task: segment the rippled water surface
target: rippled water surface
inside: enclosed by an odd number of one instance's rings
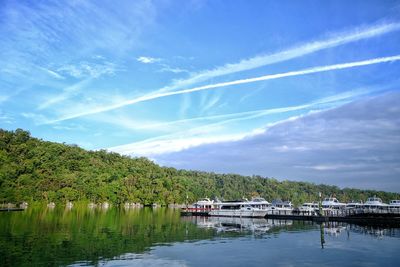
[[[181,217],[178,211],[170,209],[152,209],[148,208],[131,210],[115,209],[102,210],[74,207],[71,211],[60,208],[52,210],[44,208],[31,208],[22,212],[0,212],[0,265],[5,266],[226,266],[399,266],[400,258],[400,229],[376,228],[338,223],[314,224],[310,222],[258,219],[202,217]]]

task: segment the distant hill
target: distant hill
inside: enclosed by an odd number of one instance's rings
[[[312,184],[314,183],[285,181],[280,182],[275,179],[256,176],[251,177],[232,174],[219,174],[196,171],[177,170],[173,168],[161,167],[145,158],[132,158],[104,151],[87,151],[76,146],[44,141],[30,136],[29,132],[19,129],[12,131],[0,130],[0,203],[29,201],[61,202],[70,201],[87,201],[98,202],[107,201],[117,204],[128,202],[147,204],[157,203],[162,204],[191,202],[203,197],[217,197],[221,199],[236,199],[244,197],[261,196],[270,201],[277,198],[290,200],[296,204],[308,201],[317,200],[319,191],[325,196],[334,195],[341,201],[348,201],[355,199],[365,201],[367,197],[375,195],[380,197],[387,202],[392,199],[400,199],[400,194],[379,191],[363,190],[345,188],[341,189],[335,186]]]

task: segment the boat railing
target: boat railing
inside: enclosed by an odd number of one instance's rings
[[[183,208],[184,211],[199,212],[203,212],[215,210],[217,208],[210,208],[194,207],[186,207],[188,208]]]
[[[365,215],[369,214],[373,215],[376,214],[381,215],[379,214],[385,215],[383,214],[398,215],[396,214],[400,215],[400,209],[382,208],[373,208],[364,207],[360,208],[356,208],[352,209],[340,210],[338,211],[338,215],[342,216],[346,216]]]

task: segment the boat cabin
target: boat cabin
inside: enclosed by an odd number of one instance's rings
[[[337,199],[333,197],[328,197],[330,198],[325,198],[322,202],[322,207],[325,209],[338,209],[342,208],[346,206],[346,204],[344,203],[339,202],[338,199]]]
[[[394,209],[400,209],[400,200],[391,200],[389,204],[389,208]]]
[[[271,206],[271,204],[263,198],[259,197],[255,198],[252,198],[251,201],[246,202],[253,207],[255,208],[262,209],[266,209]]]

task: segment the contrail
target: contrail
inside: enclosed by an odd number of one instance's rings
[[[192,86],[197,83],[213,78],[239,72],[253,69],[272,64],[289,60],[317,52],[326,49],[331,48],[350,43],[379,36],[396,31],[400,30],[400,23],[395,22],[383,23],[354,28],[348,31],[336,32],[327,36],[323,39],[313,41],[293,46],[283,50],[272,53],[259,55],[249,58],[243,59],[234,63],[229,63],[215,68],[193,73],[187,78],[174,81],[173,83],[153,92],[155,94],[174,91],[183,88],[187,88]],[[72,95],[81,89],[85,84],[80,87],[65,89],[62,94],[40,105],[38,109],[43,109],[69,98]],[[46,69],[45,70],[54,76],[58,74]],[[60,76],[55,78],[64,78]]]
[[[163,88],[156,92],[163,92],[173,90],[184,87],[216,77],[253,69],[272,64],[285,61],[320,51],[326,49],[365,39],[371,38],[398,30],[400,29],[400,23],[386,23],[365,27],[361,27],[345,32],[338,32],[323,40],[318,40],[298,45],[288,49],[269,54],[261,55],[246,59],[244,59],[236,63],[232,63],[217,67],[218,68],[202,71],[194,74],[190,77],[186,79],[176,81],[175,84]]]
[[[123,102],[89,111],[66,116],[50,122],[48,123],[53,123],[84,116],[117,109],[125,106],[160,98],[170,96],[190,93],[235,85],[244,84],[262,81],[278,79],[295,76],[299,76],[316,73],[324,72],[334,70],[339,70],[382,63],[400,61],[400,55],[396,55],[394,56],[377,58],[360,61],[345,63],[309,68],[297,71],[293,71],[282,73],[266,75],[252,78],[242,79],[226,82],[217,83],[213,84],[186,89],[168,92],[147,95]]]

